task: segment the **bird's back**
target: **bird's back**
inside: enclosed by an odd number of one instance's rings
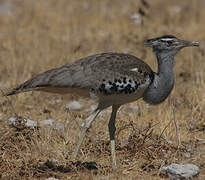
[[[34,90],[50,92],[58,93],[62,94],[67,93],[75,93],[84,96],[94,96],[101,97],[105,98],[112,95],[118,97],[124,95],[126,96],[138,93],[145,90],[152,80],[154,75],[152,70],[146,63],[132,55],[119,53],[105,53],[101,54],[94,55],[84,58],[80,59],[74,63],[50,70],[40,74],[25,82],[6,94],[4,95],[11,95],[22,92]]]

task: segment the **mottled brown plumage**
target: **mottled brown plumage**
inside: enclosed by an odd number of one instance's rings
[[[149,66],[141,60],[132,55],[119,53],[102,53],[104,54],[99,54],[80,59],[72,64],[70,64],[57,68],[50,70],[40,74],[25,82],[6,94],[5,95],[7,96],[19,93],[33,90],[40,91],[50,92],[63,94],[68,93],[74,93],[79,95],[88,97],[90,96],[103,99],[105,95],[106,96],[117,95],[116,98],[119,99],[121,94],[127,96],[131,95],[133,100],[137,100],[132,95],[140,96],[138,91],[144,91],[145,89],[144,84],[146,87],[150,84],[145,81],[151,82],[154,76],[153,72]],[[133,84],[133,88],[129,88],[130,84]],[[129,103],[132,100],[128,100]]]

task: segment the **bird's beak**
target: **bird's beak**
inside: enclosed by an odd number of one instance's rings
[[[184,47],[195,46],[199,46],[199,42],[191,41],[182,40],[181,43],[183,48]]]
[[[153,44],[151,39],[149,40],[144,41],[144,45],[148,47],[152,47],[152,43]]]

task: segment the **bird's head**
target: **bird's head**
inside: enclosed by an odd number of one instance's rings
[[[188,41],[179,39],[172,35],[165,35],[163,36],[151,39],[146,40],[144,43],[145,46],[152,47],[153,51],[156,52],[168,52],[168,51],[176,53],[181,49],[185,47],[194,46],[199,46],[199,43],[194,41]]]

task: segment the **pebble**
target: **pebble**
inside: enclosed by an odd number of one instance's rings
[[[191,164],[178,164],[172,163],[171,165],[162,167],[160,170],[160,173],[163,174],[168,174],[169,178],[173,180],[192,179],[194,176],[198,175],[200,171],[198,166]]]
[[[45,180],[59,180],[59,179],[52,177],[50,177]]]
[[[15,117],[10,117],[8,120],[9,125],[16,126],[20,125],[21,123],[23,125],[24,123],[25,127],[32,128],[37,128],[38,127],[36,122],[32,120],[28,119],[23,119],[21,120],[20,118],[20,120]]]
[[[8,120],[9,125],[15,125],[16,121],[16,118],[14,117],[10,117]]]
[[[44,120],[40,121],[40,124],[43,125],[50,125],[53,129],[54,127],[54,120],[50,119],[46,119],[48,120]]]
[[[81,110],[83,107],[84,106],[77,101],[74,101],[66,105],[66,110]]]
[[[62,101],[62,99],[53,99],[51,102],[51,104],[60,104]]]
[[[139,24],[143,23],[142,22],[142,19],[140,14],[138,13],[134,13],[134,15],[133,13],[130,17],[132,21],[133,19],[134,23]]]
[[[186,158],[190,158],[191,156],[192,155],[188,152],[185,152],[184,155]]]
[[[24,106],[28,109],[33,109],[35,107],[32,105],[26,105]]]
[[[33,128],[37,128],[37,123],[35,121],[27,119],[25,125],[27,126],[25,127]]]
[[[54,164],[59,162],[59,161],[55,159],[51,159],[49,160],[44,162],[42,161],[38,163],[41,165],[43,165],[47,163],[53,163]]]

